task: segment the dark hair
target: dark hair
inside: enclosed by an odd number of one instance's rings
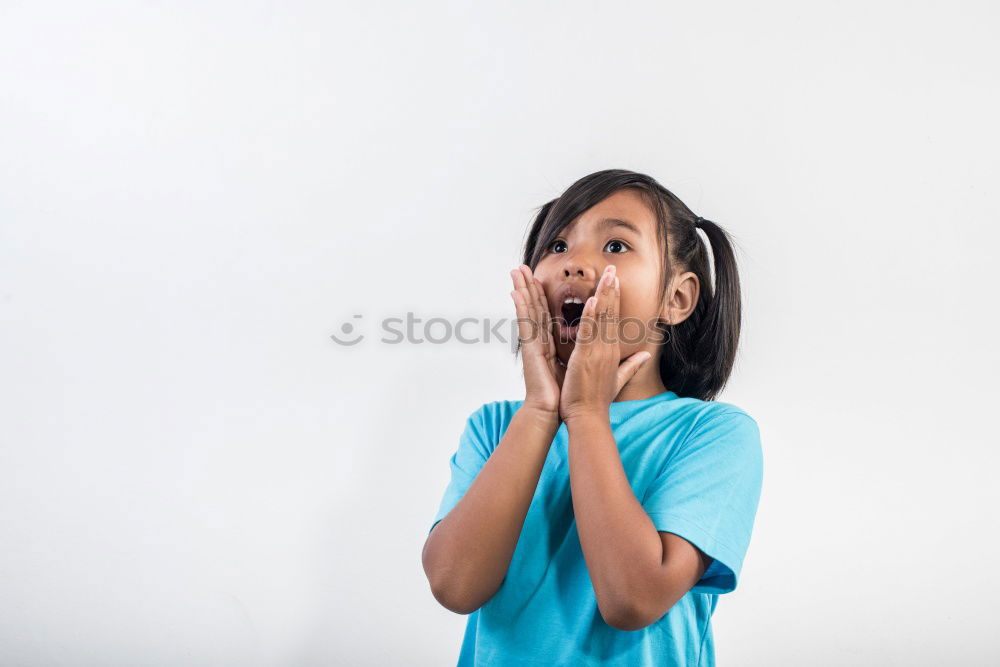
[[[590,174],[573,183],[561,196],[541,206],[527,236],[522,261],[534,271],[543,254],[559,234],[581,214],[617,191],[627,188],[635,189],[654,213],[657,220],[657,239],[663,251],[665,269],[659,291],[659,300],[663,300],[675,263],[696,274],[701,286],[696,307],[684,321],[675,325],[659,324],[669,334],[663,344],[659,371],[664,385],[679,396],[713,400],[726,384],[735,361],[741,326],[741,297],[736,261],[731,242],[731,235],[713,222],[695,215],[680,199],[650,176],[623,169],[609,169]],[[708,252],[697,232],[699,228],[705,233],[712,249],[715,277],[713,289]]]

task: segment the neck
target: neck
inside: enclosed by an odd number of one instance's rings
[[[652,358],[644,363],[633,377],[622,389],[616,397],[615,402],[630,400],[639,400],[649,398],[664,393],[668,390],[662,381],[659,371],[660,354],[654,354]]]

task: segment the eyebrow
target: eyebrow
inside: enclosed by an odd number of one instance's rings
[[[597,224],[598,228],[625,227],[637,235],[641,236],[642,234],[639,228],[631,222],[622,219],[614,218],[606,218],[601,220]]]

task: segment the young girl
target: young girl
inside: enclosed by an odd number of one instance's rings
[[[434,596],[446,609],[469,615],[458,665],[603,665],[714,666],[711,619],[719,595],[735,590],[757,511],[764,468],[757,422],[738,406],[713,400],[728,379],[737,349],[741,312],[737,268],[728,235],[716,224],[694,215],[684,203],[649,176],[615,168],[585,176],[540,210],[526,241],[522,264],[512,274],[525,386],[524,400],[490,402],[471,413],[450,464],[451,478],[423,550],[423,565]],[[714,262],[714,285],[708,251],[697,230],[705,232]]]

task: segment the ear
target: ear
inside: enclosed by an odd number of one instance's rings
[[[668,324],[676,325],[687,319],[696,306],[700,291],[700,283],[696,274],[690,271],[675,275],[669,286],[660,317]]]

